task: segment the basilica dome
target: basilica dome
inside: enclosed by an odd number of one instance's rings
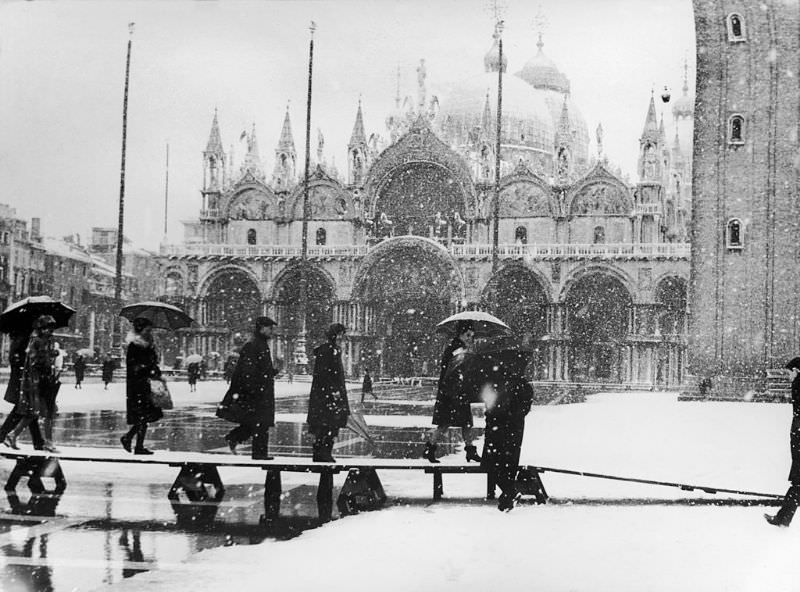
[[[570,91],[570,82],[566,75],[561,72],[553,61],[543,53],[543,44],[540,33],[538,44],[537,42],[538,51],[537,55],[530,59],[520,71],[515,74],[520,78],[535,88],[539,89],[556,91],[567,95]]]

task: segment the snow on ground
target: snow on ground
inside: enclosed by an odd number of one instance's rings
[[[507,514],[499,513],[492,503],[479,500],[485,488],[483,478],[473,475],[444,475],[445,501],[430,504],[431,477],[417,472],[385,471],[380,476],[394,505],[384,510],[341,519],[286,542],[267,541],[261,545],[206,550],[191,558],[185,569],[146,572],[112,586],[112,590],[210,591],[275,587],[283,592],[304,591],[320,586],[333,591],[457,590],[463,592],[495,590],[608,591],[798,592],[800,585],[797,557],[800,550],[800,525],[785,530],[772,527],[763,520],[764,507],[669,504],[669,500],[722,498],[699,492],[544,473],[543,482],[556,503],[544,506],[524,505]],[[776,493],[785,492],[788,467],[788,432],[791,409],[788,405],[727,403],[678,403],[674,394],[629,393],[590,396],[585,404],[533,408],[527,424],[522,461],[549,466]]]

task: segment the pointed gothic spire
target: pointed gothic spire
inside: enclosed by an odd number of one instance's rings
[[[493,136],[494,122],[491,111],[490,100],[490,91],[487,89],[483,111],[481,119],[481,131],[485,137]]]
[[[223,152],[221,137],[219,129],[217,108],[215,107],[214,115],[208,142],[205,152],[219,154]]]
[[[292,132],[288,104],[286,110],[286,111],[278,147],[278,151],[291,152],[295,152],[294,142]]]
[[[654,100],[653,91],[651,91],[651,95],[647,114],[642,134],[642,139],[648,138],[657,139],[659,132],[659,128]]]
[[[567,100],[567,96],[565,94],[556,134],[559,143],[566,144],[571,138],[571,130]]]
[[[351,149],[357,146],[366,145],[367,141],[364,128],[361,100],[359,97],[358,109],[354,126],[348,146]]]

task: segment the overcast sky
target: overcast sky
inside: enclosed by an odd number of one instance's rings
[[[125,233],[141,246],[155,249],[163,237],[165,145],[170,144],[169,201],[169,243],[182,241],[181,219],[198,217],[202,179],[202,152],[207,141],[214,108],[218,107],[223,144],[235,147],[237,165],[245,152],[239,133],[255,123],[261,155],[269,175],[285,109],[288,102],[298,154],[303,157],[309,21],[316,21],[312,155],[316,150],[316,129],[324,131],[326,157],[345,172],[345,151],[361,96],[367,131],[385,133],[384,119],[393,102],[399,65],[404,94],[416,94],[416,65],[424,57],[431,91],[483,71],[483,56],[492,45],[492,2],[465,0],[387,0],[292,2],[152,2],[5,2],[0,6],[0,201],[15,207],[22,218],[41,216],[45,235],[79,233],[86,239],[92,226],[116,226],[119,191],[122,103],[128,22],[135,21],[129,102]],[[544,14],[544,51],[572,81],[572,97],[584,113],[594,148],[595,127],[602,121],[606,155],[634,177],[639,139],[652,87],[658,96],[665,84],[679,97],[685,56],[689,59],[690,91],[694,86],[694,27],[690,0],[550,0],[542,2],[506,0],[502,5],[505,24],[504,47],[512,74],[537,52],[537,13]],[[669,104],[665,110],[665,122],[672,131]]]

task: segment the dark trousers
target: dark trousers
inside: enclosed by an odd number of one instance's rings
[[[791,522],[800,502],[800,485],[791,485],[786,494],[782,505],[776,516],[776,520],[785,525],[788,526]]]
[[[28,418],[27,416],[17,412],[15,407],[9,414],[3,423],[0,427],[0,441],[4,440],[17,425],[19,422]],[[32,441],[34,448],[40,449],[44,445],[44,441],[41,432],[37,418],[33,418],[28,425]]]
[[[263,427],[259,424],[253,426],[241,424],[229,432],[226,436],[227,440],[236,444],[242,443],[252,437],[252,453],[251,455],[253,459],[263,459],[269,455],[268,440],[269,427]]]

